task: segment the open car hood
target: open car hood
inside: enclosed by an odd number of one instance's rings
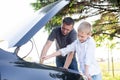
[[[30,40],[43,26],[55,15],[65,6],[68,4],[69,4],[69,0],[60,0],[44,7],[37,11],[37,13],[32,17],[30,22],[26,23],[24,27],[23,25],[23,28],[15,32],[18,32],[12,37],[8,40],[9,47],[13,47],[17,46],[19,47],[21,46]]]

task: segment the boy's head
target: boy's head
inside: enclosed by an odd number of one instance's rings
[[[78,27],[78,38],[80,41],[81,42],[87,41],[86,40],[90,35],[91,37],[92,28],[91,24],[87,22],[85,22],[85,21],[81,23]]]
[[[74,20],[70,17],[66,17],[65,19],[64,17],[61,27],[61,31],[63,35],[65,35],[69,34],[69,31],[70,33],[73,28],[74,24]]]

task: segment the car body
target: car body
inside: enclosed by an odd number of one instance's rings
[[[83,75],[79,74],[79,72],[76,72],[72,70],[60,68],[46,65],[42,64],[40,64],[33,62],[29,62],[24,60],[17,55],[17,53],[20,47],[30,40],[49,20],[59,11],[66,5],[69,3],[69,0],[60,0],[56,2],[43,8],[38,11],[38,14],[33,17],[35,18],[30,21],[32,21],[32,25],[31,23],[27,23],[30,25],[24,26],[25,28],[21,29],[23,30],[18,31],[18,36],[17,34],[8,41],[10,47],[16,47],[15,51],[14,52],[10,52],[3,49],[0,49],[0,80],[85,80]],[[22,31],[22,33],[23,34],[19,34],[19,33],[20,31]],[[45,13],[42,15],[41,17],[41,13]]]
[[[84,80],[82,75],[81,75],[78,73],[71,70],[68,70],[61,68],[54,67],[46,65],[30,62],[25,61],[17,56],[15,53],[8,52],[1,49],[0,50],[0,80]]]

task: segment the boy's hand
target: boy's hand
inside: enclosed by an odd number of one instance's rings
[[[41,57],[42,60],[46,60],[53,57],[60,55],[61,55],[60,51],[56,51],[58,52],[54,52],[54,53],[50,55],[44,56]]]
[[[43,55],[42,60],[46,60],[49,59],[49,56],[44,56]]]
[[[84,75],[86,76],[88,80],[92,80],[92,77],[90,75],[86,74]]]

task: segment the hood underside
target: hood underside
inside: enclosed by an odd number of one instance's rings
[[[69,3],[69,0],[60,0],[56,2],[55,2],[44,7],[39,10],[35,13],[36,14],[32,16],[34,17],[32,17],[30,22],[26,23],[24,27],[23,25],[23,28],[15,32],[18,32],[14,35],[13,36],[13,37],[8,40],[9,47],[16,47],[14,46],[19,47],[21,46],[30,40],[43,26],[54,16],[65,6]]]

